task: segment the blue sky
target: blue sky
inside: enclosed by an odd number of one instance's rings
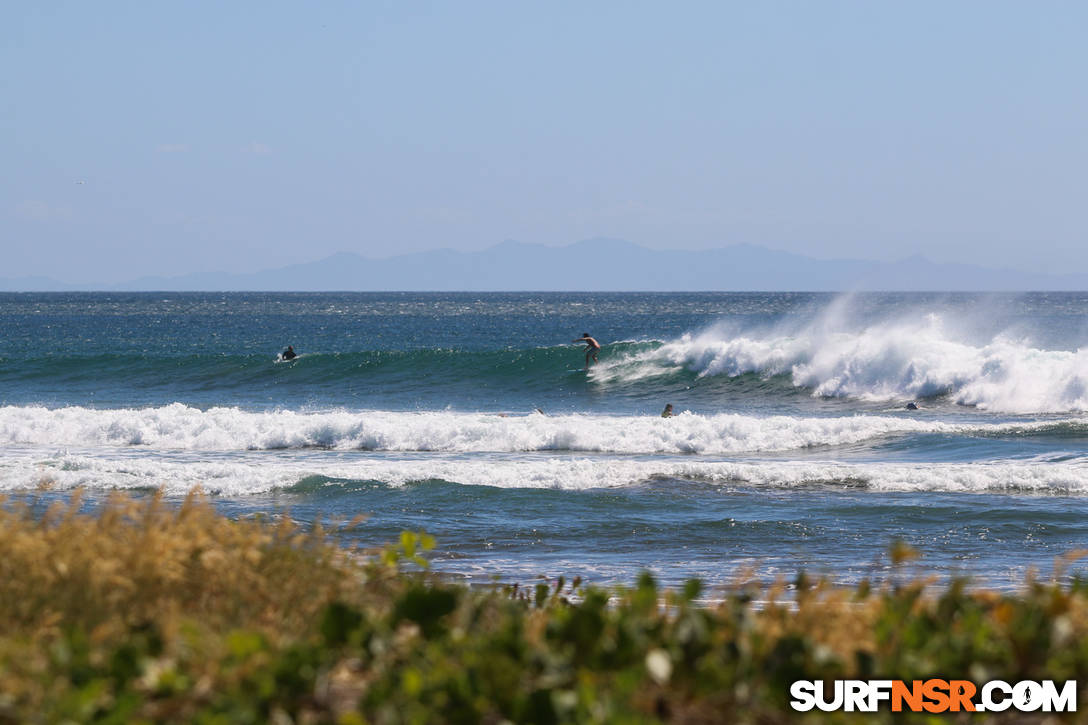
[[[619,237],[657,249],[700,249],[744,242],[821,257],[899,258],[911,255],[1048,272],[1088,272],[1088,43],[1088,5],[1077,2],[709,2],[181,3],[9,2],[0,25],[0,277],[44,275],[67,281],[108,283],[145,275],[258,270],[349,251],[376,257],[440,247],[478,250],[506,239],[561,245],[594,236]]]

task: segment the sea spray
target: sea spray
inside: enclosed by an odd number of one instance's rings
[[[593,373],[598,380],[616,385],[666,376],[685,369],[704,379],[719,376],[734,378],[751,373],[761,377],[788,376],[793,385],[817,397],[836,397],[866,400],[906,400],[944,396],[957,404],[1006,413],[1058,413],[1088,410],[1088,349],[1066,350],[1040,349],[1027,340],[1000,333],[983,343],[966,343],[938,313],[924,313],[917,319],[884,321],[859,328],[841,329],[823,319],[787,335],[778,330],[735,331],[716,326],[702,333],[688,334],[654,348],[620,355]]]

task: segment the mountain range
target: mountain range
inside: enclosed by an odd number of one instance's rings
[[[373,259],[344,251],[316,261],[246,274],[214,273],[164,277],[145,277],[117,285],[66,284],[42,277],[0,279],[0,291],[137,290],[172,291],[742,291],[1017,291],[1088,290],[1088,274],[1049,275],[963,264],[942,264],[917,256],[889,262],[843,259],[825,260],[744,244],[699,251],[654,250],[621,240],[598,238],[558,247],[508,241],[475,253],[444,249]]]

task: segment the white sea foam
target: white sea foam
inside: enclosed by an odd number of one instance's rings
[[[81,487],[93,490],[162,487],[168,494],[183,494],[197,486],[214,495],[239,496],[259,494],[287,487],[316,475],[338,480],[377,481],[393,486],[436,479],[462,484],[510,488],[581,490],[650,484],[667,479],[722,486],[724,490],[748,487],[799,487],[819,485],[877,491],[915,491],[1081,493],[1088,491],[1088,467],[1083,463],[1007,462],[942,464],[864,463],[774,461],[716,462],[679,460],[675,458],[641,461],[565,456],[539,460],[456,459],[440,455],[417,460],[377,460],[358,455],[350,458],[290,460],[252,453],[247,460],[179,461],[159,456],[120,458],[59,453],[51,456],[6,458],[0,466],[0,491],[32,490],[45,485],[58,491]],[[343,485],[332,481],[330,487]]]
[[[448,412],[248,412],[233,408],[200,409],[174,404],[162,407],[139,409],[110,409],[23,407],[0,407],[0,445],[92,447],[146,447],[155,449],[231,451],[323,448],[345,450],[475,452],[570,451],[633,454],[730,454],[796,450],[810,447],[849,445],[891,435],[918,433],[950,433],[1001,434],[1035,429],[1054,424],[1050,422],[963,425],[914,418],[903,415],[828,417],[757,416],[730,414],[707,416],[684,413],[668,420],[656,416],[538,415],[502,417],[497,415]]]
[[[982,342],[967,342],[962,321],[946,320],[947,315],[929,313],[867,325],[842,322],[834,308],[814,322],[800,328],[738,331],[714,328],[700,334],[684,336],[653,349],[602,362],[592,373],[599,382],[628,381],[656,376],[683,368],[703,376],[757,374],[764,376],[789,375],[794,385],[810,389],[813,395],[888,400],[947,395],[955,402],[983,409],[1014,413],[1088,411],[1088,348],[1073,351],[1042,349],[1013,334],[997,334]]]

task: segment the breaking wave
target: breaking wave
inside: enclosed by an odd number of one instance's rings
[[[753,374],[763,379],[782,377],[815,396],[848,397],[875,401],[943,397],[958,404],[1005,413],[1063,413],[1088,410],[1088,349],[1057,350],[1034,347],[1026,337],[1003,332],[978,342],[938,314],[929,312],[914,319],[876,322],[861,326],[832,323],[825,318],[796,330],[735,331],[720,327],[621,355],[601,365],[592,373],[597,381],[619,383],[654,380],[684,370],[700,378],[738,377]]]
[[[294,411],[253,412],[223,407],[202,410],[177,403],[168,406],[138,409],[47,408],[36,406],[0,406],[0,445],[71,447],[145,447],[164,450],[233,451],[312,449],[387,451],[431,451],[456,453],[565,451],[623,454],[687,454],[718,455],[787,451],[823,446],[850,445],[894,435],[932,433],[981,436],[1058,435],[1084,435],[1088,429],[1088,419],[1046,420],[1004,423],[952,423],[892,415],[861,415],[834,417],[759,416],[735,414],[699,415],[686,412],[667,420],[655,416],[543,415],[503,415],[482,413],[367,411],[298,412]]]
[[[794,488],[819,486],[835,489],[882,491],[923,491],[1067,494],[1088,492],[1088,467],[1081,463],[1025,462],[904,464],[778,461],[724,462],[661,460],[648,462],[593,458],[554,458],[546,460],[451,460],[447,458],[412,460],[331,459],[327,462],[278,460],[175,461],[161,457],[123,459],[61,454],[44,459],[10,459],[0,470],[0,491],[32,490],[47,487],[54,490],[162,489],[169,495],[184,495],[195,487],[216,495],[239,496],[262,494],[280,490],[306,492],[322,489],[347,491],[361,483],[400,486],[427,481],[506,488],[550,489],[571,491],[655,484],[665,481],[720,486],[725,491],[738,487]]]

